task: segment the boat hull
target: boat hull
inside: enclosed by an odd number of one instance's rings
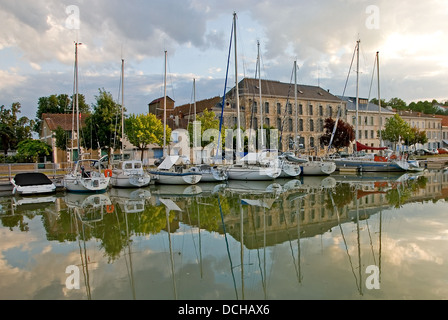
[[[181,173],[173,172],[153,171],[149,172],[154,175],[155,184],[181,185],[190,185],[197,184],[202,179],[202,175],[200,173],[192,172],[187,172]]]
[[[334,162],[320,161],[311,161],[301,165],[302,173],[305,176],[312,176],[329,175],[336,171],[337,170],[337,166]]]
[[[227,172],[229,180],[239,180],[256,181],[260,181],[273,180],[279,177],[281,173],[281,167],[268,167],[246,166],[234,166],[229,168],[228,168]]]
[[[149,174],[129,174],[121,172],[114,171],[111,178],[110,182],[112,187],[121,188],[136,188],[145,187],[149,185],[151,180]]]
[[[338,160],[333,160],[336,164],[338,170],[345,169],[353,169],[358,171],[367,172],[403,172],[409,170],[409,164],[406,162],[391,161],[385,162],[370,160],[343,159]]]
[[[84,178],[79,174],[69,174],[64,177],[64,186],[68,192],[83,193],[101,193],[106,192],[109,185],[110,177],[98,177]]]
[[[27,195],[33,195],[53,193],[56,192],[56,186],[45,174],[32,172],[33,173],[21,173],[16,175],[10,182],[13,187],[12,194]]]

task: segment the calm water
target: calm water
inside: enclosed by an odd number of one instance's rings
[[[349,300],[392,299],[448,299],[448,174],[441,171],[428,171],[417,175],[333,175],[329,177],[306,177],[296,180],[277,180],[273,182],[249,183],[230,181],[226,184],[199,184],[195,186],[156,186],[132,190],[111,189],[103,195],[79,195],[62,192],[49,197],[0,197],[0,299],[76,299],[227,300],[262,300],[339,299]]]

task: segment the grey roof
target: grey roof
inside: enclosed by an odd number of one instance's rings
[[[359,100],[358,109],[359,112],[377,112],[379,113],[380,108],[378,105],[368,102],[370,103],[361,103],[367,101],[367,99],[360,98]],[[337,96],[341,99],[347,102],[347,110],[352,111],[356,111],[356,97],[349,97]],[[394,112],[386,108],[381,107],[381,113],[394,114]]]
[[[326,101],[334,103],[340,103],[341,99],[321,87],[299,84],[297,86],[298,95],[297,96],[299,100],[303,100]],[[295,96],[294,91],[294,83],[283,83],[278,81],[268,80],[261,80],[262,96],[289,98],[293,100]],[[245,78],[239,82],[239,91],[240,95],[246,95],[258,97],[259,93],[259,79]],[[234,89],[232,87],[231,93]]]

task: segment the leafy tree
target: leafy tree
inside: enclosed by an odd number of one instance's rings
[[[66,131],[60,126],[58,126],[58,128],[53,132],[55,132],[56,142],[56,147],[62,150],[66,151],[67,149],[67,142],[68,136]]]
[[[334,137],[333,138],[332,145],[338,153],[341,148],[349,147],[355,139],[355,131],[353,126],[340,119],[339,118],[338,122]],[[335,120],[331,118],[326,118],[324,125],[324,134],[320,138],[320,142],[322,145],[329,146],[334,128],[335,124]]]
[[[30,139],[22,141],[18,144],[18,156],[24,159],[28,162],[33,162],[37,163],[40,156],[47,156],[51,154],[52,148],[46,143],[40,140],[35,140]]]
[[[161,146],[163,145],[163,139],[164,135],[163,124],[161,120],[157,118],[154,114],[149,113],[147,114],[135,115],[133,114],[127,119],[125,124],[126,132],[127,137],[132,144],[137,147],[137,149],[142,151],[141,154],[141,159],[143,162],[143,151],[151,144],[157,144]],[[167,125],[166,127],[166,141],[167,145],[170,142],[171,130]]]
[[[17,102],[12,104],[11,109],[7,109],[3,104],[0,108],[0,136],[1,144],[3,149],[6,156],[8,149],[16,149],[19,143],[24,140],[32,138],[31,132],[34,125],[34,121],[30,120],[26,117],[22,117],[18,118],[19,112],[20,114],[21,104]]]
[[[220,121],[216,117],[215,113],[213,111],[209,111],[205,109],[202,114],[197,117],[196,121],[201,122],[201,137],[204,137],[204,132],[210,129],[216,129],[219,133],[219,129]],[[190,140],[190,146],[193,146],[193,123],[189,123],[187,129],[189,134]],[[212,137],[211,141],[207,141],[203,140],[201,142],[201,146],[204,147],[211,142],[213,142],[216,137]],[[221,131],[221,142],[224,143],[225,141],[225,128],[223,127]]]
[[[393,143],[395,148],[396,143],[403,141],[407,138],[405,137],[412,138],[411,128],[409,124],[405,121],[396,113],[394,116],[386,120],[385,129],[381,130],[381,135],[384,140],[389,141]]]
[[[395,97],[395,98],[390,99],[387,105],[397,110],[405,110],[407,109],[407,105],[406,102],[399,98]]]
[[[98,148],[107,150],[110,160],[111,148],[121,148],[121,144],[120,140],[121,136],[121,106],[115,102],[111,94],[103,89],[99,89],[99,95],[95,97],[96,99],[96,103],[93,107],[93,112],[86,120],[86,125],[82,132],[81,142],[84,147],[95,149]]]

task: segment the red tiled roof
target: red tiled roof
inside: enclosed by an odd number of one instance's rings
[[[56,130],[59,126],[61,127],[66,131],[71,131],[72,129],[72,123],[74,122],[75,131],[76,129],[77,122],[75,117],[74,119],[72,114],[53,114],[45,113],[43,114],[42,115],[42,120],[47,123],[48,126],[51,131]],[[86,118],[90,115],[86,114],[80,114],[81,119],[80,124],[80,128],[85,127],[85,122]]]
[[[437,118],[441,118],[442,120],[442,126],[444,126],[448,127],[448,116],[438,115],[436,115]]]

